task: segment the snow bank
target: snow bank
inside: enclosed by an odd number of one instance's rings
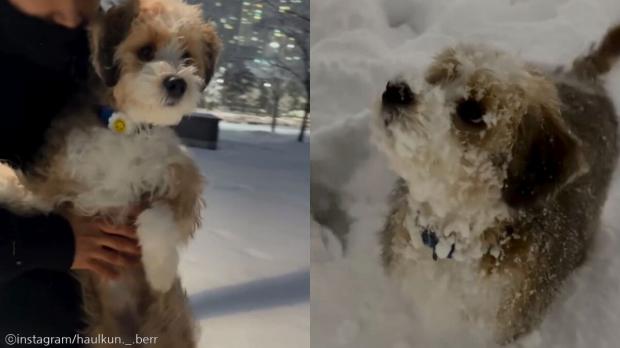
[[[394,179],[382,157],[368,143],[368,110],[383,89],[387,80],[403,69],[423,68],[439,49],[457,42],[487,42],[531,61],[546,64],[566,64],[599,40],[608,27],[620,21],[620,2],[612,0],[432,0],[312,0],[312,88],[313,134],[311,149],[312,183],[325,188],[317,192],[335,192],[349,220],[349,237],[345,254],[331,231],[316,223],[312,225],[311,324],[312,346],[317,348],[350,347],[362,348],[493,347],[486,331],[463,323],[449,306],[433,304],[431,308],[421,308],[425,301],[408,302],[384,275],[380,266],[377,233],[387,212],[386,199]],[[615,180],[604,214],[604,225],[589,259],[569,280],[539,329],[513,346],[518,347],[617,347],[620,340],[620,219],[620,180]],[[620,68],[608,75],[608,88],[620,103]]]

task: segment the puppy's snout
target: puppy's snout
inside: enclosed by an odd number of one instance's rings
[[[415,101],[415,96],[413,92],[407,83],[400,81],[395,82],[391,81],[387,85],[385,90],[382,96],[382,102],[384,106],[407,106],[413,104]]]
[[[178,98],[182,97],[185,92],[187,88],[187,84],[185,80],[179,77],[175,76],[168,76],[163,81],[163,85],[169,97]]]

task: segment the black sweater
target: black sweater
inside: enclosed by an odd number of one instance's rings
[[[71,30],[24,15],[11,6],[6,0],[0,0],[0,160],[26,170],[42,145],[45,132],[51,121],[75,93],[79,83],[85,79],[88,62],[88,45],[84,29]],[[74,240],[70,225],[61,217],[54,215],[24,217],[16,215],[1,207],[0,201],[0,334],[0,347],[5,333],[48,336],[72,335],[80,326],[79,319],[80,298],[78,284],[68,271],[74,258]]]

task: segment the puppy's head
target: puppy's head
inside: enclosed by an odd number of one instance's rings
[[[484,46],[474,45],[462,45],[441,52],[422,77],[411,72],[387,83],[373,121],[373,131],[375,140],[388,156],[393,169],[408,182],[412,202],[420,212],[420,224],[431,226],[446,236],[455,233],[462,236],[480,235],[484,230],[509,217],[510,208],[521,208],[542,201],[577,175],[582,164],[578,141],[567,128],[560,116],[559,101],[554,85],[541,74],[509,55]]]
[[[121,4],[111,8],[91,25],[92,60],[96,71],[104,82],[112,91],[115,107],[137,122],[164,125],[178,124],[182,116],[193,111],[197,105],[201,92],[211,79],[220,48],[220,42],[213,26],[204,22],[200,7],[186,4],[180,0],[127,0]]]

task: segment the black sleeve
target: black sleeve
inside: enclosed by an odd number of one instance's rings
[[[71,227],[65,219],[57,215],[41,215],[26,217],[16,215],[0,207],[0,283],[8,281],[26,271],[34,269],[69,270],[73,262],[75,251],[75,242]]]

